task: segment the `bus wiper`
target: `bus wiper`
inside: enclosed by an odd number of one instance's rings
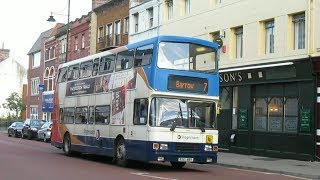
[[[200,128],[202,132],[205,132],[204,123],[197,119],[195,119],[199,124],[199,128]]]
[[[172,127],[171,125],[170,131],[174,131],[176,127],[176,122],[175,120],[172,124]]]
[[[182,112],[181,105],[179,102],[179,108],[180,112],[178,112],[177,119],[179,115],[180,116],[181,122],[182,124],[183,120],[183,117]],[[176,121],[175,120],[172,124],[171,129],[170,127],[170,131],[174,131],[177,125]]]

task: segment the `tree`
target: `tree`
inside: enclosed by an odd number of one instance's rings
[[[21,112],[26,109],[26,107],[25,103],[21,97],[20,97],[18,93],[14,92],[10,94],[8,98],[6,98],[7,103],[4,103],[2,104],[3,108],[8,109],[11,111],[14,111],[15,113],[16,118],[21,118]]]

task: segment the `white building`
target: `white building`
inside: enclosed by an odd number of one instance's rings
[[[9,110],[2,108],[2,104],[7,102],[6,100],[12,92],[17,92],[20,96],[21,98],[23,89],[23,84],[27,84],[27,72],[24,66],[22,65],[16,60],[14,58],[8,57],[0,62],[0,81],[1,85],[0,90],[0,117],[4,117],[8,115],[9,111]]]
[[[130,43],[153,37],[158,35],[159,33],[159,27],[161,20],[161,11],[160,7],[161,3],[160,0],[130,0],[129,16],[129,43]]]

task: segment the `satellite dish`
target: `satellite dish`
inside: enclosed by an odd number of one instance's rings
[[[223,40],[219,37],[215,39],[214,38],[214,43],[215,41],[218,45],[219,50],[223,45]]]

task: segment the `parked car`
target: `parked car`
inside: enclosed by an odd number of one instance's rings
[[[8,128],[8,136],[12,136],[17,137],[21,136],[22,126],[23,128],[23,122],[13,122]]]
[[[39,137],[38,136],[38,131],[41,127],[46,121],[45,120],[37,119],[26,119],[23,125],[22,132],[22,136],[23,140],[25,138],[31,139]]]
[[[42,140],[46,142],[49,142],[51,138],[51,134],[52,122],[48,122],[44,123],[40,129],[39,131],[38,129],[38,140]]]

